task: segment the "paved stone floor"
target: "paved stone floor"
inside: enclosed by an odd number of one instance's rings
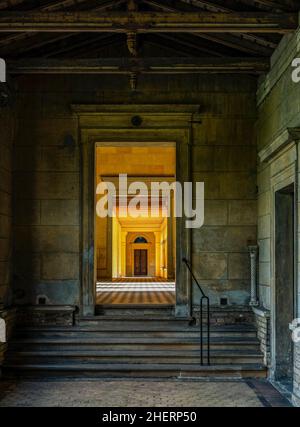
[[[116,407],[120,406],[127,407],[158,407],[162,406],[171,407],[187,407],[191,406],[200,407],[251,407],[274,406],[289,406],[288,402],[265,380],[233,381],[208,381],[134,380],[63,380],[35,381],[31,380],[13,381],[2,380],[0,384],[0,407],[31,406],[35,407],[42,406],[47,407],[51,406],[86,407]]]

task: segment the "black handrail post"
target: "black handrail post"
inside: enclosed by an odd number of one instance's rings
[[[200,362],[202,366],[203,364],[203,329],[203,302],[205,299],[207,306],[207,325],[206,329],[207,335],[207,364],[210,365],[210,304],[209,297],[205,294],[200,285],[194,274],[188,261],[185,257],[181,260],[184,262],[188,269],[193,279],[197,285],[201,293],[200,304],[200,320],[199,318],[200,326]]]
[[[201,297],[200,302],[200,336],[200,343],[201,361],[201,365],[203,365],[203,297]]]
[[[209,300],[207,297],[207,356],[208,360],[207,361],[209,366],[210,364],[210,307]]]

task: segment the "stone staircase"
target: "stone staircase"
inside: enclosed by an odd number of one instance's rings
[[[190,326],[186,320],[176,320],[172,317],[129,319],[104,316],[82,320],[76,326],[36,327],[18,328],[8,347],[3,368],[4,376],[36,377],[45,376],[120,378],[125,377],[155,378],[168,377],[179,378],[220,377],[240,378],[245,377],[264,377],[266,373],[255,328],[248,324],[228,326],[212,326],[211,331],[211,366],[200,366],[199,325]]]

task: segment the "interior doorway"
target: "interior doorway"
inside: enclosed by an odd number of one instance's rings
[[[148,266],[147,268],[148,262],[148,253],[147,249],[134,249],[134,276],[147,276]]]
[[[293,376],[293,343],[289,326],[295,315],[295,246],[294,242],[295,230],[295,196],[294,183],[275,193],[275,300],[275,305],[276,309],[275,318],[275,345],[276,363],[275,378],[279,381],[292,384]]]
[[[176,220],[171,207],[174,203],[174,195],[172,191],[168,200],[162,197],[162,192],[156,199],[156,212],[151,211],[153,201],[151,194],[152,183],[171,185],[176,179],[176,148],[175,144],[154,145],[145,143],[131,143],[115,144],[111,143],[97,146],[96,151],[95,184],[111,182],[115,186],[114,215],[110,217],[95,217],[96,240],[96,297],[97,305],[132,304],[146,305],[150,304],[175,305],[176,257]],[[138,215],[131,215],[130,207],[135,195],[139,195],[140,201],[137,206]],[[142,194],[138,191],[127,193],[127,189],[141,182],[147,191]],[[126,176],[126,195],[123,187],[120,183],[120,175]],[[101,196],[97,195],[96,204]]]

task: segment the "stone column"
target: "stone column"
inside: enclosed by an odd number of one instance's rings
[[[258,306],[259,304],[257,296],[257,260],[258,246],[256,245],[249,245],[248,248],[249,253],[250,257],[250,267],[251,287],[251,291],[250,306]]]

